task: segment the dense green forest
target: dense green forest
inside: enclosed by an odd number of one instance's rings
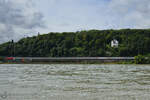
[[[95,57],[100,56],[98,57],[104,56],[102,57],[109,56],[135,56],[140,54],[143,55],[149,55],[150,51],[150,29],[123,29],[119,30],[92,30],[86,31],[70,32],[56,33],[52,33],[44,34],[36,36],[23,38],[17,42],[13,43],[13,41],[8,42],[0,45],[0,56],[22,56],[26,57],[27,56],[32,57],[30,56],[38,57],[36,56],[43,57],[86,57]],[[119,41],[119,46],[117,47],[111,47],[111,42],[114,38],[115,39]]]

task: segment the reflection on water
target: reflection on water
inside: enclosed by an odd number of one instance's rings
[[[21,64],[12,64],[6,65],[0,65],[0,100],[102,100],[100,99],[107,100],[149,100],[150,96],[150,65],[85,65],[55,64],[51,65],[45,64],[41,65],[37,64],[25,64],[27,65]]]

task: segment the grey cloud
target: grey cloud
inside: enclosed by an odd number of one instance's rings
[[[118,24],[119,28],[128,28],[126,27],[133,28],[150,28],[150,19],[149,21],[150,13],[150,0],[112,0],[109,5],[109,9],[108,7],[110,13],[114,16],[115,16],[115,20],[113,20],[117,23],[115,24]]]
[[[32,7],[32,2],[31,2],[28,0],[0,0],[0,43],[6,41],[8,41],[10,39],[17,39],[21,37],[26,33],[33,32],[35,28],[44,27],[43,14],[35,10],[33,5]]]
[[[46,0],[49,1],[49,5],[48,3],[49,9],[49,14],[47,19],[49,28],[52,31],[75,31],[79,29],[93,29],[91,28],[98,29],[111,29],[130,28],[149,28],[150,26],[150,19],[149,21],[150,15],[150,0]],[[69,25],[64,25],[67,23]]]

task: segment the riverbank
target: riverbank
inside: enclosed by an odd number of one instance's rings
[[[82,61],[78,62],[0,62],[0,64],[135,64],[134,61],[126,61],[112,62],[105,62],[93,61],[89,61],[91,62],[87,61],[89,62],[85,61],[80,62]]]
[[[139,56],[131,57],[5,57],[1,60],[0,61],[0,65],[1,63],[3,64],[7,63],[14,64],[150,64],[150,57],[143,56],[141,55],[137,55]]]
[[[3,61],[2,63],[20,63],[18,64],[22,63],[20,64],[24,63],[23,64],[27,63],[28,65],[28,63],[31,64],[36,64],[41,63],[39,64],[43,63],[54,64],[60,63],[65,64],[65,63],[67,64],[71,63],[72,64],[103,64],[114,63],[118,64],[116,63],[122,64],[120,63],[124,64],[127,63],[127,64],[132,62],[134,61],[134,57],[6,57]]]

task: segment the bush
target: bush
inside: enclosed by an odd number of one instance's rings
[[[4,57],[0,57],[0,62],[3,62],[4,61]]]
[[[149,53],[146,57],[147,64],[150,64],[150,55]]]
[[[146,64],[147,63],[147,59],[142,55],[137,55],[139,56],[135,56],[134,61],[135,64]]]

